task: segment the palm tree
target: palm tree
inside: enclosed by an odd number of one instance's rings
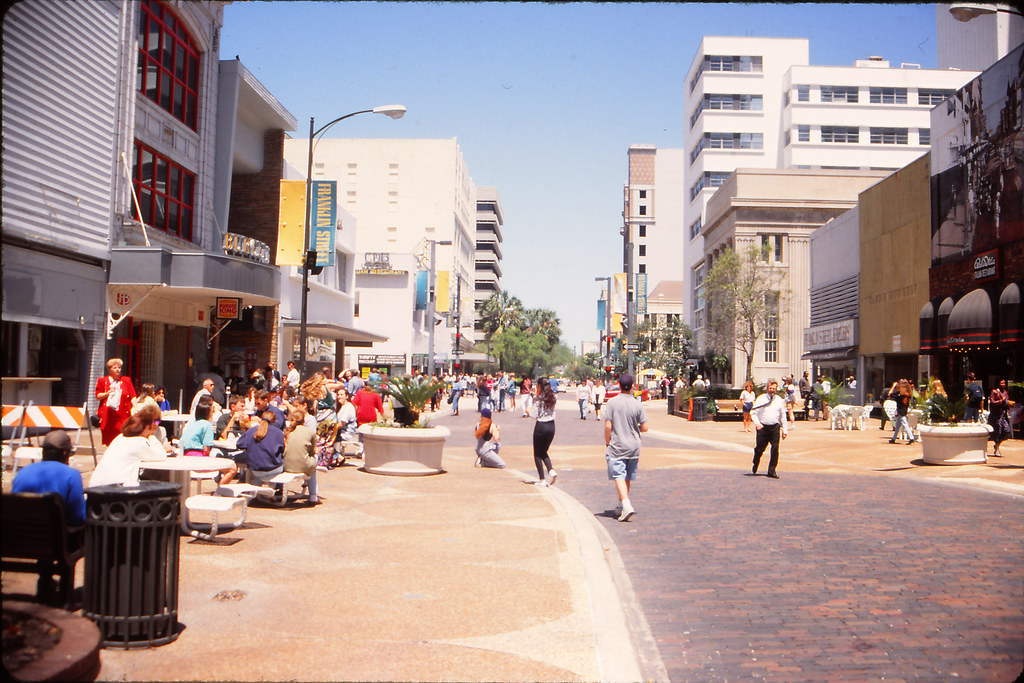
[[[522,328],[523,306],[520,299],[512,295],[506,289],[492,294],[489,298],[482,302],[478,309],[478,319],[487,344],[488,353],[490,353],[492,339],[499,331],[509,328]]]
[[[527,330],[533,333],[539,333],[544,335],[551,347],[553,347],[560,341],[560,322],[555,312],[549,309],[538,308],[540,309],[528,309],[525,313],[525,322]]]

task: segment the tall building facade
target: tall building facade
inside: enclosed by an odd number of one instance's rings
[[[930,149],[930,110],[973,76],[973,72],[945,69],[923,69],[907,63],[894,68],[878,56],[858,61],[850,67],[809,65],[807,39],[704,37],[686,76],[687,163],[684,190],[687,202],[684,213],[684,287],[688,295],[687,319],[694,329],[698,354],[704,352],[705,305],[703,284],[707,271],[704,243],[707,201],[736,168],[772,168],[859,170],[896,170]],[[802,366],[789,368],[796,373]]]
[[[62,404],[94,403],[92,388],[108,356],[120,356],[132,381],[164,384],[171,399],[193,392],[199,373],[225,362],[218,333],[226,323],[243,327],[274,315],[280,285],[265,236],[252,221],[232,221],[232,196],[261,172],[279,177],[283,132],[295,127],[294,117],[236,60],[221,62],[218,57],[224,2],[167,3],[155,0],[107,3],[26,1],[13,6],[4,19],[3,158],[3,316],[4,376],[59,377],[45,401]],[[274,341],[272,333],[247,346],[250,355],[240,367],[254,367],[270,358]],[[269,197],[272,224],[276,219],[276,194]]]
[[[501,291],[503,227],[503,212],[497,188],[485,186],[477,188],[476,211],[476,245],[474,291],[474,310],[485,300],[495,293]]]
[[[372,351],[351,350],[345,363],[365,371],[375,368],[391,374],[426,368],[431,332],[434,336],[435,361],[439,368],[450,359],[456,332],[455,319],[472,320],[475,284],[477,192],[456,139],[321,139],[317,143],[312,180],[336,180],[339,206],[355,218],[355,325],[388,339],[373,345]],[[308,150],[308,140],[286,140],[284,157],[290,166],[305,169]],[[434,265],[437,325],[431,321],[426,298],[429,287],[426,276]],[[330,318],[332,312],[310,309],[309,316]]]

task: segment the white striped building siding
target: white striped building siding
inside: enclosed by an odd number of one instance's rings
[[[13,6],[5,16],[3,31],[4,48],[3,127],[3,226],[4,234],[50,244],[94,258],[108,259],[111,212],[112,163],[116,156],[116,105],[119,80],[119,43],[120,5],[108,2],[50,2],[46,0],[26,0]]]

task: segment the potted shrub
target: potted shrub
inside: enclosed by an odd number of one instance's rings
[[[394,405],[393,416],[385,415],[376,423],[362,425],[359,429],[364,447],[364,469],[371,473],[401,476],[419,476],[443,473],[442,456],[445,442],[450,433],[446,427],[432,427],[421,415],[433,396],[442,386],[440,382],[426,377],[401,376],[389,379],[382,387],[383,394],[391,397]]]
[[[952,399],[943,393],[931,393],[925,402],[922,413],[923,423],[918,429],[922,444],[924,461],[929,464],[955,465],[964,464],[983,464],[987,462],[986,447],[988,436],[992,429],[989,425],[985,424],[961,422],[966,404],[966,398]]]

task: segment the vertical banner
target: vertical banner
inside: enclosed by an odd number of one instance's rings
[[[626,273],[617,273],[613,275],[612,284],[612,310],[613,314],[627,314]]]
[[[450,311],[450,271],[437,271],[436,275],[437,279],[435,295],[436,312],[445,313]]]
[[[606,302],[603,298],[597,301],[597,312],[598,316],[597,321],[597,329],[603,334],[605,333],[606,317],[607,319],[606,308]]]
[[[314,210],[312,221],[310,248],[317,252],[316,266],[334,266],[335,234],[337,218],[337,181],[312,181],[312,199]]]
[[[415,306],[415,310],[420,311],[426,310],[428,298],[427,292],[428,280],[429,271],[425,270],[417,270],[416,275]]]
[[[611,334],[621,334],[623,330],[622,323],[625,316],[621,313],[613,313],[611,321]]]
[[[636,273],[635,280],[634,296],[636,304],[635,314],[639,315],[647,315],[647,291],[648,273]]]
[[[279,266],[288,265],[300,266],[303,262],[302,254],[304,249],[306,208],[305,201],[305,194],[306,182],[299,180],[280,180],[279,222],[276,259],[275,264]]]

